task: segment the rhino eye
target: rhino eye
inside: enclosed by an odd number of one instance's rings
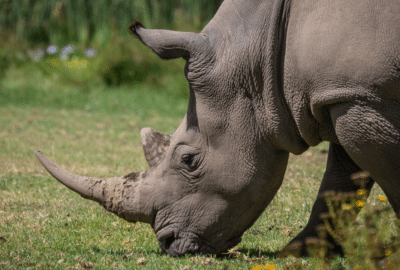
[[[182,163],[192,169],[193,169],[194,165],[194,159],[195,155],[189,154],[185,154],[183,155],[182,156]]]

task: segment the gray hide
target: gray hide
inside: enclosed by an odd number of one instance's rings
[[[187,61],[184,72],[189,83],[190,97],[187,113],[177,131],[171,136],[162,135],[150,129],[144,129],[141,134],[144,151],[150,167],[147,171],[109,179],[98,179],[73,175],[61,169],[37,151],[38,158],[54,177],[83,196],[99,202],[107,209],[130,221],[148,222],[153,227],[162,250],[175,256],[191,253],[223,253],[240,242],[242,234],[252,225],[268,205],[280,187],[286,169],[289,153],[299,154],[323,141],[330,141],[327,167],[319,193],[329,190],[340,192],[356,191],[361,186],[349,180],[352,174],[359,171],[368,171],[371,177],[365,185],[369,191],[375,181],[383,188],[397,215],[400,207],[400,103],[399,89],[400,65],[400,0],[226,0],[211,21],[200,34],[146,29],[136,21],[130,28],[131,32],[163,59],[183,58]],[[315,238],[320,214],[327,210],[323,199],[317,198],[308,224],[292,242],[301,245],[301,255],[306,255],[305,242],[311,238]],[[332,242],[332,252],[341,253],[341,247]]]

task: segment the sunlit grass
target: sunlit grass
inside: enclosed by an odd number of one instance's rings
[[[96,203],[85,200],[56,181],[41,167],[34,154],[34,150],[40,150],[61,166],[74,173],[100,177],[122,175],[147,168],[140,144],[140,129],[148,126],[167,134],[172,134],[186,113],[188,88],[183,72],[184,60],[163,62],[147,48],[128,34],[126,27],[135,19],[139,19],[148,27],[158,27],[198,32],[213,14],[221,1],[180,1],[180,7],[173,1],[85,1],[81,0],[53,1],[30,1],[14,0],[0,2],[0,20],[0,79],[0,269],[117,269],[349,269],[356,265],[365,266],[366,253],[365,237],[355,236],[356,247],[365,253],[348,251],[348,258],[327,262],[318,258],[303,259],[277,258],[277,254],[307,223],[325,168],[328,143],[323,143],[300,156],[291,156],[283,185],[270,205],[255,224],[244,234],[243,241],[224,257],[190,256],[175,258],[162,254],[150,225],[129,223],[105,211]],[[390,206],[381,189],[375,185],[368,201],[359,201],[358,206],[362,209],[357,223],[376,208]],[[394,224],[394,215],[390,209],[379,223],[386,222],[386,231],[388,235],[397,233]],[[342,210],[352,210],[353,204],[342,205]],[[385,256],[393,251],[384,249]]]
[[[139,131],[141,127],[149,126],[167,133],[176,128],[185,112],[184,107],[180,112],[180,116],[173,117],[148,111],[142,119],[129,110],[116,112],[105,110],[92,111],[73,109],[34,108],[14,106],[0,107],[0,143],[0,172],[0,265],[12,269],[35,267],[64,269],[68,267],[88,267],[92,264],[103,269],[117,267],[140,268],[140,259],[145,258],[146,267],[162,269],[192,269],[209,269],[210,265],[216,269],[246,268],[276,264],[277,269],[288,267],[299,267],[310,269],[319,264],[311,259],[277,259],[276,254],[305,226],[322,177],[327,146],[323,144],[306,152],[304,156],[293,156],[281,189],[259,220],[245,234],[242,242],[232,251],[230,256],[221,258],[186,256],[182,258],[175,258],[162,254],[153,232],[148,225],[128,223],[107,212],[94,202],[85,200],[69,190],[48,175],[35,158],[33,151],[39,149],[65,168],[75,173],[102,177],[119,175],[147,168],[140,145]],[[364,208],[371,208],[385,202],[381,189],[375,187]],[[338,260],[336,265],[346,264]]]
[[[34,154],[34,150],[40,150],[61,166],[74,173],[99,177],[122,175],[148,168],[141,148],[139,132],[142,127],[150,127],[167,134],[172,134],[186,114],[187,100],[174,97],[167,91],[148,86],[128,85],[107,87],[103,84],[73,84],[60,78],[56,73],[48,74],[41,70],[28,65],[9,69],[0,81],[0,200],[0,268],[11,269],[31,268],[64,269],[70,267],[78,269],[94,267],[102,269],[126,268],[173,269],[268,269],[274,266],[278,269],[345,269],[350,264],[348,259],[337,259],[328,264],[323,260],[316,258],[307,259],[277,258],[277,254],[307,223],[325,168],[328,143],[323,143],[299,156],[291,156],[283,185],[269,206],[254,225],[244,234],[243,241],[227,255],[222,257],[186,256],[182,258],[173,258],[162,253],[150,226],[142,224],[131,224],[105,211],[96,203],[85,200],[56,181],[41,167]],[[359,220],[378,207],[390,205],[381,189],[375,186],[368,200],[363,205]],[[390,210],[384,221],[392,222],[395,217]],[[395,226],[388,226],[390,233],[395,233]],[[356,265],[360,258],[352,259],[351,265]],[[358,243],[362,249],[363,240]]]

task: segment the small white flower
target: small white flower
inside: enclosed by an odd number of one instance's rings
[[[29,50],[31,51],[28,51],[28,54],[32,61],[38,62],[44,55],[44,50],[40,49],[36,51]]]
[[[60,58],[63,60],[66,60],[68,58],[68,54],[74,51],[75,47],[72,45],[68,45],[62,49],[61,52]]]
[[[40,49],[36,51],[36,57],[40,58],[39,59],[45,55],[43,54],[45,54],[43,49]]]
[[[46,53],[52,54],[57,52],[58,51],[58,47],[54,45],[49,45],[51,46],[48,46],[46,50],[48,52]]]
[[[62,49],[62,54],[68,54],[74,51],[75,47],[72,45],[68,45]]]
[[[88,57],[94,57],[96,54],[97,53],[95,49],[89,49],[85,50],[85,55]]]

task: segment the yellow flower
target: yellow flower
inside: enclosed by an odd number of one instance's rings
[[[268,264],[263,266],[257,265],[254,266],[250,269],[253,270],[275,270],[276,268],[276,266],[272,264]]]
[[[352,208],[350,204],[347,204],[346,203],[342,204],[342,208],[341,206],[342,210],[345,210],[346,211],[351,209]]]
[[[390,256],[392,254],[391,250],[386,250],[385,253],[386,256]]]
[[[276,266],[272,264],[267,264],[269,265],[265,265],[264,264],[263,269],[268,270],[275,270],[276,268]]]
[[[382,195],[378,195],[378,196],[377,200],[381,202],[387,201],[387,197]]]
[[[51,59],[46,62],[52,67],[55,68],[60,68],[61,64],[60,60],[56,59]]]
[[[360,208],[364,207],[365,206],[365,202],[360,200],[356,201],[356,206]]]
[[[367,190],[365,189],[359,189],[358,191],[357,189],[357,194],[358,196],[362,196],[366,194],[367,194]]]
[[[84,59],[74,58],[76,59],[73,59],[67,63],[67,67],[70,69],[74,69],[76,70],[83,69],[87,68],[88,64],[88,61]]]

